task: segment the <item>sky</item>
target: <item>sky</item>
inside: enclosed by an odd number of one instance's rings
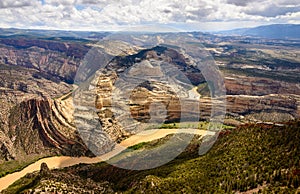
[[[238,28],[272,24],[276,23],[291,24],[300,24],[300,0],[0,0],[0,27],[5,28],[46,29],[73,30],[96,31],[108,31],[129,30],[143,28],[143,26],[151,26],[148,28],[155,28],[170,29],[188,31],[217,31]]]

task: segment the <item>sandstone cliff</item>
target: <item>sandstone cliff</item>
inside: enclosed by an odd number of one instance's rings
[[[119,142],[138,130],[137,124],[151,122],[178,122],[183,115],[190,115],[186,120],[209,119],[211,115],[213,100],[209,97],[211,93],[200,89],[201,100],[195,104],[193,100],[184,101],[184,107],[177,94],[166,80],[140,82],[134,77],[151,78],[159,78],[166,73],[175,80],[175,84],[185,87],[189,81],[195,87],[201,84],[207,84],[201,72],[194,66],[185,55],[173,49],[161,46],[137,51],[132,50],[124,55],[115,57],[107,64],[105,71],[100,71],[91,85],[94,91],[88,91],[81,96],[91,109],[73,106],[72,85],[76,72],[89,48],[84,44],[44,40],[10,39],[0,39],[0,139],[0,159],[8,160],[15,159],[22,155],[46,153],[47,154],[92,155],[88,149],[96,143],[98,136],[108,141],[102,147],[105,153],[113,147],[113,142]],[[300,112],[300,95],[299,84],[288,83],[265,78],[247,77],[232,75],[226,75],[225,82],[227,93],[227,117],[238,119],[273,121],[279,121],[299,118]],[[91,133],[86,129],[77,131],[77,123],[92,127],[98,124],[102,126],[103,131],[95,131]],[[162,109],[157,115],[151,113],[151,109]],[[89,143],[82,140],[89,135]],[[130,88],[129,83],[136,84],[135,88]],[[216,106],[216,113],[221,114]],[[126,120],[129,116],[133,120]],[[165,69],[160,68],[165,65]]]
[[[246,118],[254,121],[258,120],[265,121],[269,121],[280,122],[300,118],[300,85],[295,83],[289,83],[281,81],[278,81],[266,78],[252,77],[248,77],[235,75],[231,75],[225,78],[225,83],[227,95],[227,108],[228,114],[236,117],[240,117],[238,115],[246,116]]]
[[[16,151],[17,155],[24,152],[28,155],[45,152],[76,156],[89,155],[88,150],[80,138],[76,131],[76,129],[72,123],[70,123],[62,110],[65,108],[63,103],[59,100],[54,101],[46,98],[37,98],[22,102],[11,110],[9,120],[9,129],[8,133],[9,137],[13,142],[13,146]]]
[[[273,79],[254,77],[249,77],[233,75],[229,75],[231,76],[225,77],[225,79],[226,91],[228,95],[246,95],[259,96],[271,94],[291,94],[300,95],[300,85],[298,84],[272,80]]]
[[[56,98],[66,94],[73,90],[73,86],[68,83],[72,83],[77,69],[84,55],[88,50],[88,46],[76,43],[71,43],[55,41],[28,39],[10,39],[4,38],[0,40],[0,143],[0,160],[8,160],[24,158],[29,155],[39,154],[40,156],[57,154],[74,155],[72,156],[92,155],[82,141],[74,125],[72,115],[72,102],[69,102],[69,96],[62,98]]]
[[[34,77],[39,78],[44,78],[52,80],[60,79],[68,83],[72,83],[78,67],[85,54],[89,51],[89,47],[74,43],[69,43],[54,41],[49,41],[32,39],[0,39],[0,63],[14,66],[30,68],[35,69],[40,72],[33,74]]]

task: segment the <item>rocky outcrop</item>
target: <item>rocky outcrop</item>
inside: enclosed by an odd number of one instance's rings
[[[174,90],[163,76],[166,74],[174,80],[173,84],[183,88],[189,84],[198,85],[206,82],[205,78],[184,53],[162,46],[137,51],[131,48],[120,56],[113,58],[107,65],[104,71],[99,71],[90,86],[91,90],[82,92],[79,97],[83,104],[73,106],[73,99],[70,91],[74,89],[69,83],[73,83],[76,72],[89,48],[86,44],[78,44],[74,42],[69,42],[44,40],[4,38],[0,40],[0,140],[1,159],[6,160],[16,159],[19,155],[47,153],[64,154],[77,156],[82,155],[92,155],[88,149],[97,154],[109,151],[113,148],[115,142],[119,142],[139,130],[138,126],[142,123],[157,122],[179,122],[184,115],[189,115],[184,120],[210,119],[213,108],[217,109],[214,114],[222,114],[221,105],[213,107],[218,100],[203,94],[198,102],[188,99],[184,101],[178,95],[181,89]],[[236,118],[251,116],[256,118],[265,119],[262,115],[275,114],[285,118],[299,118],[300,112],[300,95],[299,84],[276,81],[269,79],[227,75],[225,82],[227,93],[227,115]],[[149,81],[140,82],[140,78],[144,78]],[[75,92],[75,100],[79,99]]]
[[[10,140],[11,139],[5,138],[6,136],[5,134],[1,134],[0,145],[0,160],[6,160],[4,161],[14,160],[16,158],[16,154],[13,152],[12,143]]]
[[[291,94],[300,95],[300,86],[299,84],[291,83],[276,81],[271,79],[255,77],[249,77],[233,75],[230,77],[225,77],[225,81],[226,91],[228,95],[246,95],[259,96],[271,94]]]
[[[100,120],[105,118],[108,120],[101,122],[105,125],[116,126],[117,123],[122,123],[130,132],[136,130],[137,122],[141,123],[150,121],[154,115],[150,115],[151,108],[160,109],[155,103],[159,103],[166,112],[157,118],[165,118],[164,122],[179,122],[184,113],[178,97],[176,93],[166,86],[169,84],[147,81],[140,83],[133,79],[136,76],[149,77],[162,76],[163,74],[156,64],[159,60],[168,62],[179,68],[189,78],[196,77],[197,73],[180,54],[171,49],[157,47],[152,49],[142,51],[136,54],[124,57],[118,57],[114,59],[108,64],[106,73],[97,75],[99,81],[95,84],[96,96],[96,107],[99,111]],[[226,114],[230,117],[239,118],[260,113],[267,115],[273,115],[277,113],[278,120],[299,118],[299,98],[300,92],[298,84],[275,81],[270,79],[262,78],[246,77],[234,75],[225,78],[225,85],[227,90],[226,105]],[[190,120],[201,119],[210,119],[212,116],[212,108],[214,108],[214,114],[223,114],[222,109],[212,105],[218,103],[217,99],[211,98],[205,95],[200,97],[199,107],[195,107],[195,103],[186,101],[184,107],[188,112]],[[269,121],[271,116],[262,117],[256,116],[260,120],[264,120]],[[128,87],[128,84],[136,82],[135,89]],[[134,69],[137,64],[143,71],[138,71]],[[125,122],[128,117],[134,118],[129,122]],[[121,136],[124,132],[115,132]],[[120,114],[122,111],[130,114]],[[202,74],[198,72],[201,79]],[[194,80],[193,83],[200,83]],[[131,95],[126,95],[127,91]],[[107,130],[111,132],[117,130]]]
[[[160,123],[163,122],[171,122],[180,121],[180,118],[187,115],[190,117],[182,119],[193,119],[192,117],[200,117],[194,105],[199,103],[188,99],[188,94],[185,95],[186,102],[178,96],[179,90],[175,91],[168,82],[171,78],[179,88],[187,86],[192,83],[196,85],[205,81],[204,77],[196,67],[190,64],[184,56],[175,50],[160,46],[150,49],[146,49],[141,51],[136,54],[123,57],[116,57],[106,67],[107,73],[100,73],[96,87],[97,98],[96,102],[96,106],[100,111],[113,112],[117,112],[118,120],[131,131],[137,130],[135,121],[143,123],[152,122],[156,122],[156,119],[161,119]],[[150,115],[150,109],[158,109],[160,105],[166,111],[165,115]],[[128,118],[129,114],[133,119],[133,121],[125,122]],[[111,101],[113,96],[114,102]],[[107,116],[111,117],[112,113]],[[129,107],[127,111],[126,107]]]
[[[16,99],[15,103],[23,101],[25,97],[33,98],[33,96],[46,96],[52,98],[63,95],[73,89],[72,86],[62,81],[57,78],[53,77],[50,79],[43,77],[39,70],[34,69],[8,65],[0,65],[0,86],[1,90],[0,92],[0,96],[3,95],[3,99],[7,99],[14,96],[16,97],[20,94],[23,97]],[[38,77],[34,76],[36,75],[41,75]]]
[[[18,39],[14,40],[0,39],[0,43],[1,42],[5,44],[0,45],[0,63],[3,64],[14,66],[30,68],[38,70],[39,71],[31,75],[36,78],[44,78],[50,80],[61,80],[65,81],[69,83],[73,83],[76,71],[81,61],[88,50],[88,47],[80,48],[80,44],[73,44],[52,42],[48,42],[37,40],[20,40]]]
[[[248,119],[252,120],[280,122],[293,119],[300,118],[300,105],[299,107],[300,99],[300,85],[295,83],[289,83],[281,81],[278,81],[266,78],[253,77],[249,77],[234,75],[229,76],[225,77],[225,83],[227,95],[227,110],[228,114],[235,117],[244,116]]]
[[[41,176],[45,176],[49,175],[50,171],[50,170],[46,163],[42,163],[40,169],[40,174]]]
[[[38,47],[47,50],[49,50],[57,52],[62,52],[66,53],[67,56],[69,56],[77,58],[83,58],[90,48],[90,47],[84,44],[80,44],[69,42],[55,41],[38,39],[34,39],[26,38],[28,39],[22,38],[2,38],[1,40],[0,38],[0,43],[10,46],[11,46],[17,49],[28,49],[34,47]]]
[[[73,86],[68,83],[73,83],[76,71],[82,59],[90,48],[84,44],[79,44],[75,42],[69,42],[37,39],[31,38],[1,38],[0,41],[0,133],[0,148],[2,151],[0,155],[0,160],[7,160],[23,158],[27,155],[38,154],[42,156],[52,154],[63,154],[77,156],[88,155],[92,155],[82,141],[74,126],[72,111],[72,104],[68,95],[63,97],[65,99],[57,98],[73,90]]]
[[[114,142],[120,142],[124,139],[130,135],[130,134],[123,129],[123,128],[117,121],[114,114],[111,109],[112,105],[112,98],[111,100],[112,95],[113,87],[112,83],[114,82],[116,78],[116,74],[106,75],[101,74],[103,75],[98,76],[98,81],[95,87],[97,93],[96,98],[95,104],[102,128],[110,137]]]
[[[58,111],[58,106],[63,104],[49,99],[41,99],[33,99],[22,102],[11,110],[9,120],[9,132],[8,130],[9,137],[12,141],[15,149],[18,154],[24,152],[28,155],[42,153],[60,153],[66,155],[78,156],[87,155],[91,155],[77,133],[75,128],[72,123],[69,123],[65,116]],[[60,109],[64,109],[62,106]]]
[[[235,95],[227,95],[227,113],[233,115],[235,114],[236,116],[240,115],[244,116],[249,115],[256,113],[261,113],[259,114],[268,113],[278,113],[278,115],[282,114],[282,115],[286,114],[290,115],[290,118],[299,118],[297,103],[297,99],[292,97],[288,95],[279,95],[281,94],[276,95],[272,94],[274,95],[258,96]],[[263,120],[268,120],[271,118],[260,118]]]

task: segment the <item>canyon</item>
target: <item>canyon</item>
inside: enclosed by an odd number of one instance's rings
[[[90,40],[81,41],[59,40],[51,40],[31,38],[0,37],[0,155],[1,165],[5,165],[7,161],[27,160],[34,155],[41,157],[58,155],[77,156],[93,156],[111,151],[117,143],[121,142],[138,132],[149,122],[161,122],[161,115],[152,114],[151,109],[162,109],[161,114],[166,118],[163,122],[170,123],[180,122],[182,115],[188,115],[184,120],[189,121],[210,120],[212,107],[215,103],[205,78],[184,55],[175,49],[159,46],[148,49],[139,48],[131,49],[121,56],[114,57],[106,67],[105,71],[100,72],[89,85],[90,89],[80,93],[81,96],[77,96],[76,74],[95,42]],[[283,122],[300,118],[300,88],[299,83],[273,79],[268,77],[240,75],[220,68],[220,72],[224,75],[224,80],[226,91],[226,110],[225,121],[233,119],[241,123],[254,122]],[[144,78],[151,77],[160,77],[164,73],[162,66],[168,64],[182,73],[181,77],[172,77],[179,84],[188,84],[182,77],[186,77],[192,86],[196,88],[200,97],[199,101],[188,100],[181,103],[179,95],[164,81],[149,81],[139,82],[133,78],[138,75]],[[134,90],[126,89],[127,83],[137,84]],[[101,130],[92,132],[88,131],[97,125],[101,125]],[[216,58],[216,62],[223,63],[220,59]],[[83,101],[78,104],[78,99]],[[134,69],[136,67],[144,71]],[[125,88],[123,92],[119,90]]]

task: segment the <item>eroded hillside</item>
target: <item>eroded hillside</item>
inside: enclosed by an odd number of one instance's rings
[[[74,111],[72,89],[75,75],[85,56],[96,42],[89,40],[74,40],[49,38],[45,39],[28,37],[0,37],[0,102],[0,155],[1,165],[6,165],[8,161],[33,160],[33,158],[59,154],[77,156],[85,155],[92,156],[93,154],[88,148],[87,142],[81,138],[83,134],[78,132],[75,120],[89,123],[86,110],[78,108]],[[299,64],[299,54],[292,54],[298,47],[294,45],[290,46],[282,43],[273,45],[269,42],[250,45],[239,39],[231,39],[227,37],[217,37],[208,35],[201,35],[200,39],[214,58],[224,77],[226,92],[226,122],[230,124],[232,120],[240,122],[281,122],[299,118],[300,113]],[[148,49],[136,48],[123,52],[120,56],[114,57],[106,67],[106,71],[102,71],[91,85],[94,89],[95,98],[89,102],[96,110],[96,119],[102,126],[106,138],[114,142],[119,142],[131,135],[136,129],[137,123],[148,122],[151,118],[149,113],[152,103],[160,103],[166,107],[166,122],[178,122],[183,111],[179,105],[178,97],[165,83],[145,82],[139,85],[133,90],[129,99],[120,101],[130,108],[130,113],[135,121],[130,123],[122,122],[127,115],[120,115],[116,119],[112,105],[111,94],[118,94],[115,84],[135,76],[161,76],[163,72],[160,68],[160,64],[168,64],[182,72],[182,77],[176,75],[172,77],[181,84],[185,84],[183,77],[187,77],[193,87],[191,91],[198,91],[200,98],[199,107],[195,107],[194,103],[187,101],[184,108],[191,115],[188,119],[195,119],[205,120],[210,118],[213,103],[210,97],[214,94],[210,91],[209,84],[198,69],[191,62],[187,57],[171,48],[159,46]],[[19,164],[3,170],[3,174],[19,168]],[[105,149],[110,150],[113,145],[110,141]],[[275,49],[286,49],[285,53],[280,52]],[[122,109],[121,103],[113,106]],[[137,71],[133,68],[138,66],[142,71]],[[283,56],[285,60],[278,60]],[[157,104],[153,108],[160,108]]]

